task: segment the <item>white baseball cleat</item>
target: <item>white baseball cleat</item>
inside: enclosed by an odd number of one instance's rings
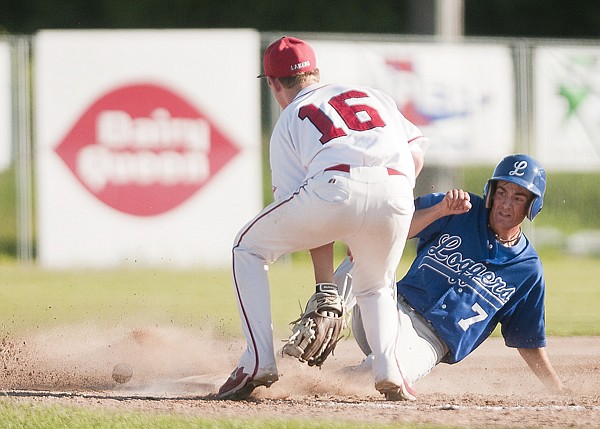
[[[269,387],[280,378],[279,377],[276,370],[258,370],[257,375],[253,377],[250,375],[244,372],[244,368],[238,366],[231,374],[226,382],[221,386],[217,395],[217,399],[226,400],[243,400],[248,398],[255,388],[262,386]]]
[[[343,373],[371,373],[373,364],[373,360],[374,358],[372,353],[363,359],[360,364],[352,366],[344,367],[342,370]]]
[[[412,401],[416,400],[416,391],[409,386],[404,380],[400,383],[396,383],[389,380],[383,380],[376,383],[375,387],[380,393],[384,394],[387,401]]]

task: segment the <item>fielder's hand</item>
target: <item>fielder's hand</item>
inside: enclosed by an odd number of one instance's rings
[[[321,366],[326,359],[334,350],[340,338],[345,325],[344,306],[336,285],[328,283],[321,283],[316,285],[316,292],[312,295],[307,304],[304,313],[297,320],[292,322],[292,334],[288,339],[282,350],[284,354],[298,358],[302,362],[307,362],[309,366]]]

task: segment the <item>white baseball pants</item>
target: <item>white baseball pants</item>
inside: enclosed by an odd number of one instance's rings
[[[397,304],[397,317],[395,322],[398,326],[397,337],[395,347],[395,355],[405,381],[412,385],[420,379],[430,373],[448,351],[446,345],[440,341],[430,326],[402,299]],[[368,366],[374,362],[371,349],[363,327],[362,313],[360,306],[354,306],[356,302],[353,297],[352,278],[346,280],[346,288],[344,292],[344,301],[348,311],[352,310],[352,333],[359,347],[368,358]],[[350,272],[353,264],[347,257],[337,269],[335,275],[336,282],[340,285],[344,284],[346,274]],[[341,293],[342,288],[337,286]],[[395,292],[395,285],[392,286]]]
[[[326,171],[310,179],[293,194],[266,207],[239,231],[233,246],[233,282],[247,347],[237,365],[254,377],[259,371],[276,369],[271,316],[269,284],[265,264],[271,264],[284,254],[318,247],[337,240],[345,242],[353,253],[353,292],[360,306],[367,339],[376,358],[374,369],[377,380],[397,377],[399,373],[394,353],[398,327],[396,304],[390,285],[394,283],[396,270],[403,251],[414,209],[412,186],[406,176],[393,174],[385,167],[351,167],[348,172]]]

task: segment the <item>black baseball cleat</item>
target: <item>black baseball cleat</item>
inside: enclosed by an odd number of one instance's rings
[[[216,398],[222,400],[243,400],[248,398],[255,388],[262,386],[269,387],[279,379],[277,371],[264,371],[258,370],[257,375],[253,377],[244,372],[244,368],[239,367],[232,372],[228,379],[220,388]]]

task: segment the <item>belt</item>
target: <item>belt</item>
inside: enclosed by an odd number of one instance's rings
[[[324,171],[339,171],[349,173],[350,171],[351,166],[347,164],[338,164],[333,166],[332,166],[325,169]],[[402,173],[398,171],[388,167],[386,167],[389,176],[390,175],[402,175]]]

